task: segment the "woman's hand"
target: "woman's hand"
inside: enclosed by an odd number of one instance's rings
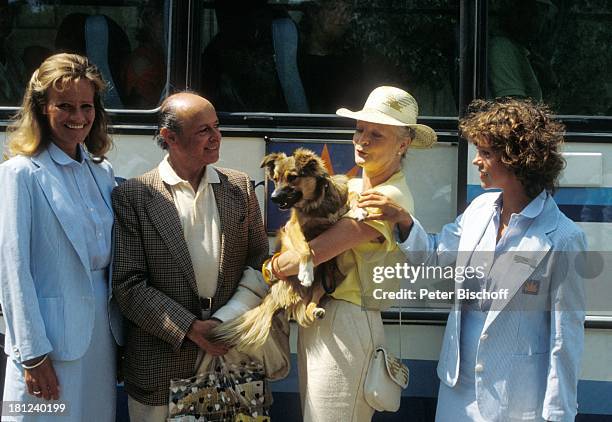
[[[368,214],[365,220],[384,220],[398,226],[401,241],[406,239],[413,224],[413,220],[410,214],[394,201],[386,196],[374,190],[367,190],[360,195],[357,205],[361,208],[377,208],[378,212]]]
[[[60,395],[60,389],[59,384],[51,359],[47,357],[33,359],[23,363],[27,366],[32,366],[41,361],[41,359],[46,359],[41,365],[31,369],[24,369],[24,377],[28,392],[31,395],[38,398],[43,398],[46,400],[58,400]]]

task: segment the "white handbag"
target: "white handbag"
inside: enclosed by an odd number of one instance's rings
[[[393,356],[385,347],[380,345],[375,348],[372,354],[364,385],[364,394],[366,402],[373,408],[378,411],[386,411],[395,412],[400,408],[401,394],[402,390],[408,386],[409,380],[409,369],[401,362],[401,343],[400,345],[400,358]],[[401,310],[400,312],[400,332],[401,330]],[[370,323],[370,332],[372,336],[372,327]],[[369,317],[366,310],[366,316],[369,322]]]
[[[364,392],[365,398],[369,405],[378,411],[388,411],[395,412],[400,408],[401,391],[407,387],[409,380],[409,372],[407,367],[397,358],[393,356],[382,346],[378,346],[373,352],[364,385]]]

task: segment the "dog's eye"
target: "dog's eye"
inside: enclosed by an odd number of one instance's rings
[[[287,180],[288,182],[292,182],[296,180],[297,179],[297,175],[295,175],[291,174],[287,176]]]

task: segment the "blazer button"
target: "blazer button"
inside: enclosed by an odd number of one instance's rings
[[[475,372],[483,372],[484,370],[484,366],[481,364],[476,364],[475,369],[474,367]]]
[[[480,336],[480,340],[483,341],[487,339],[488,337],[488,333],[484,333]]]

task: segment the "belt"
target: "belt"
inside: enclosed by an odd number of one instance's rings
[[[201,310],[206,311],[211,310],[213,302],[213,298],[211,297],[199,297],[199,301]]]

